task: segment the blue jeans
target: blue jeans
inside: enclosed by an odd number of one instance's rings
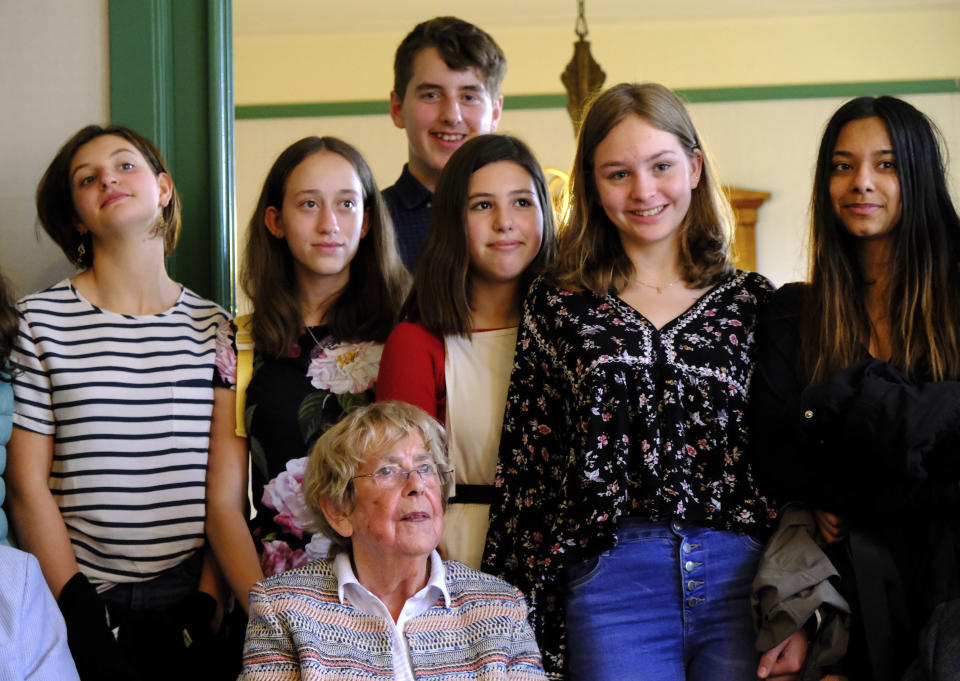
[[[614,550],[564,569],[569,680],[615,681],[749,681],[755,678],[757,662],[749,595],[763,545],[747,535],[690,525],[682,521],[656,523],[640,519],[621,520]]]

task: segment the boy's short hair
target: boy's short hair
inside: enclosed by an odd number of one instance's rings
[[[417,53],[426,48],[434,47],[449,68],[458,72],[468,68],[475,68],[483,81],[492,101],[498,99],[506,70],[506,59],[501,49],[489,34],[472,24],[455,17],[448,16],[434,18],[419,24],[406,36],[397,48],[394,64],[394,90],[402,102],[406,89],[413,75],[413,63]]]

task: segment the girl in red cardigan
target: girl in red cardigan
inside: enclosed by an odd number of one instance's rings
[[[445,517],[441,554],[479,568],[488,522],[489,498],[495,471],[508,384],[513,361],[522,297],[533,278],[551,261],[556,247],[552,206],[544,177],[533,154],[519,139],[502,135],[482,135],[466,143],[451,157],[440,178],[434,200],[431,226],[414,277],[414,287],[404,306],[404,319],[386,341],[377,382],[377,400],[397,399],[421,407],[447,426],[452,465],[456,471],[456,494]]]

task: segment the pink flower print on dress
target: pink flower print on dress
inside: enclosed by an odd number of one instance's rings
[[[277,540],[263,542],[263,551],[260,557],[261,568],[267,577],[300,567],[308,561],[304,549],[292,550],[286,542]]]
[[[335,394],[360,393],[372,388],[378,373],[383,346],[377,343],[368,342],[336,344],[322,349],[317,355],[312,358],[307,373],[314,388],[327,390]]]
[[[287,462],[286,469],[264,487],[262,501],[264,505],[278,511],[273,520],[285,531],[302,540],[304,531],[311,532],[316,530],[316,517],[303,498],[302,483],[307,457],[301,457]]]
[[[305,557],[308,562],[318,559],[328,557],[332,543],[330,539],[318,532],[311,537],[310,543],[305,546]]]
[[[231,386],[236,385],[237,359],[231,340],[231,331],[230,324],[226,323],[221,323],[217,330],[215,347],[216,347],[214,363],[217,371],[224,382]]]

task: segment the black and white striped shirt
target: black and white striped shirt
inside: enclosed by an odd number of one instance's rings
[[[54,457],[49,484],[65,522],[81,571],[102,590],[115,583],[147,580],[185,560],[203,545],[205,482],[213,393],[212,384],[217,326],[227,315],[220,307],[186,289],[172,308],[158,315],[122,315],[100,309],[83,299],[67,280],[20,300],[17,306],[22,320],[13,360],[21,369],[14,379],[15,403],[14,425],[54,437]]]

